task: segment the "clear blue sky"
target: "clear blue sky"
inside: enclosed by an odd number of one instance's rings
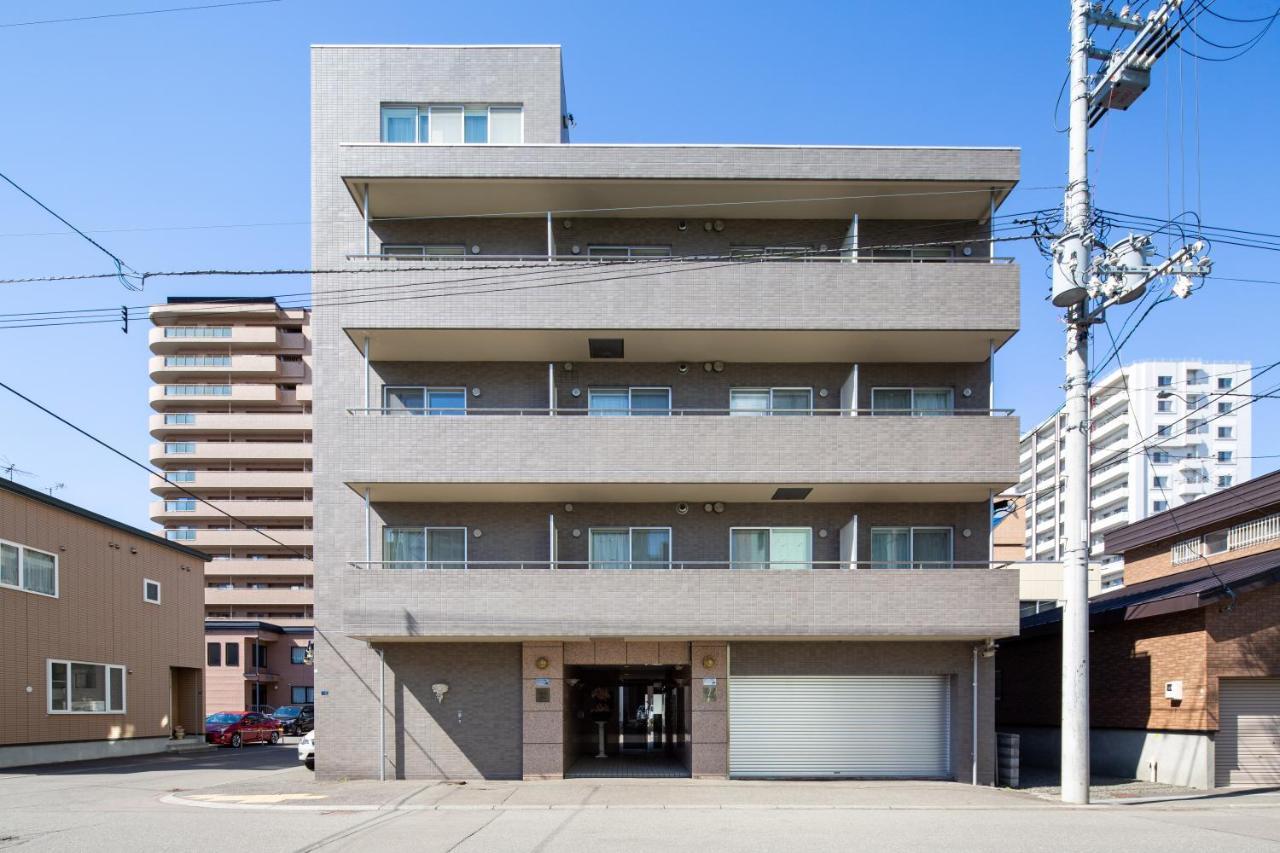
[[[288,0],[265,5],[40,26],[0,28],[0,65],[9,84],[0,89],[0,168],[138,269],[307,266],[309,43],[560,43],[576,141],[1021,146],[1022,185],[1002,210],[1010,212],[1057,205],[1060,192],[1029,189],[1064,183],[1066,138],[1053,130],[1053,106],[1066,68],[1068,2],[863,2],[429,3],[382,0]],[[1152,88],[1130,111],[1109,117],[1094,136],[1093,177],[1101,207],[1152,215],[1194,204],[1200,184],[1203,220],[1210,224],[1278,233],[1280,25],[1253,52],[1234,62],[1196,64],[1172,54],[1157,68]],[[148,443],[146,325],[138,323],[126,337],[113,324],[0,332],[0,377],[143,461]],[[1160,305],[1125,349],[1125,359],[1184,356],[1263,363],[1279,359],[1280,286],[1212,281],[1190,300]],[[37,475],[20,480],[38,488],[65,483],[58,496],[148,528],[146,475],[0,391],[0,456]],[[1029,244],[1008,244],[1023,271],[1023,330],[998,356],[998,404],[1019,409],[1025,426],[1045,416],[1061,401],[1061,321],[1045,300],[1044,262]],[[104,271],[104,259],[37,208],[0,185],[0,277]],[[152,282],[144,295],[127,292],[115,282],[2,286],[0,312],[148,304],[177,293],[276,293],[306,289],[305,279]],[[197,4],[202,0],[10,1],[0,7],[0,23]],[[1277,253],[1220,246],[1213,255],[1221,277],[1280,279]],[[1280,454],[1280,399],[1254,405],[1254,455]],[[1277,0],[1219,0],[1215,9],[1242,19],[1272,12]],[[1205,23],[1205,34],[1225,44],[1240,41],[1245,30],[1220,21]],[[1257,459],[1255,474],[1280,467],[1280,459]],[[252,225],[175,231],[193,225]],[[1194,90],[1200,90],[1198,134]]]

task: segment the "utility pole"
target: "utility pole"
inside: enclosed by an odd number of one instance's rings
[[[1090,546],[1089,372],[1088,355],[1090,325],[1101,321],[1107,307],[1139,299],[1148,284],[1163,275],[1176,274],[1181,279],[1173,291],[1181,296],[1190,295],[1189,276],[1208,274],[1209,261],[1192,257],[1204,248],[1199,242],[1184,248],[1156,266],[1147,265],[1152,240],[1144,235],[1131,235],[1109,248],[1099,245],[1092,232],[1091,194],[1088,179],[1088,130],[1109,109],[1127,109],[1149,85],[1151,65],[1177,40],[1179,30],[1168,23],[1184,0],[1166,0],[1144,20],[1126,8],[1117,14],[1087,0],[1071,0],[1071,33],[1068,179],[1064,199],[1064,227],[1053,248],[1052,304],[1066,310],[1063,561],[1061,788],[1064,803],[1088,804],[1090,776],[1090,719],[1088,562]],[[1089,25],[1135,31],[1134,41],[1114,54],[1096,49],[1089,39]],[[1089,75],[1090,59],[1104,63],[1096,75]]]

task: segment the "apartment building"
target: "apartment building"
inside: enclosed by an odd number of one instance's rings
[[[1118,555],[1107,555],[1102,544],[1108,532],[1245,481],[1251,477],[1251,408],[1241,405],[1249,401],[1251,366],[1248,362],[1215,363],[1192,360],[1136,362],[1116,370],[1094,384],[1091,399],[1090,445],[1091,463],[1091,557],[1104,563],[1104,586],[1118,585],[1123,571]],[[1024,541],[1027,560],[1057,560],[1062,558],[1063,494],[1060,487],[1065,420],[1059,412],[1022,436],[1020,443],[1020,474],[1017,492],[1025,502]]]
[[[253,649],[275,641],[286,626],[292,639],[310,641],[313,624],[311,342],[309,310],[282,308],[272,298],[174,297],[151,310],[150,348],[152,464],[165,473],[151,478],[151,517],[167,539],[206,551],[212,556],[205,574],[205,616],[208,627],[206,689],[227,710],[308,700],[313,686],[310,667],[267,667],[268,656]],[[241,626],[246,654],[221,653],[228,625]]]
[[[548,778],[621,775],[721,777],[926,777],[990,782],[994,764],[992,639],[1018,630],[1017,574],[991,570],[991,497],[1017,481],[1017,419],[992,409],[993,355],[1018,330],[1018,267],[992,255],[990,217],[1019,178],[1017,149],[572,144],[558,46],[324,46],[313,47],[313,265],[378,271],[315,279],[317,643],[318,774],[331,778]]]
[[[202,742],[201,639],[203,616],[203,567],[209,556],[182,544],[166,540],[8,480],[0,479],[0,721],[0,768],[145,754]],[[195,738],[175,742],[179,730]]]
[[[1274,472],[1106,533],[1106,550],[1124,556],[1125,586],[1094,597],[1090,603],[1091,712],[1094,773],[1196,787],[1280,784],[1280,526],[1280,472]],[[1000,729],[1021,735],[1022,764],[1057,767],[1060,680],[1041,676],[1061,661],[1061,610],[1052,610],[1023,618],[1021,637],[1001,642],[997,659],[1002,686],[998,710]]]

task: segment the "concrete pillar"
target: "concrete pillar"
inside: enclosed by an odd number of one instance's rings
[[[691,770],[693,778],[726,778],[728,774],[728,647],[726,643],[713,643],[693,642],[691,646],[692,763]],[[715,697],[709,701],[706,696],[704,679],[716,678]]]
[[[565,694],[563,648],[562,643],[523,643],[522,656],[523,702],[523,778],[527,780],[536,779],[561,779],[564,773]]]

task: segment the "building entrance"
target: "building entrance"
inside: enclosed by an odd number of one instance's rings
[[[691,728],[688,666],[566,666],[567,697],[567,776],[571,778],[634,777],[689,777]]]

